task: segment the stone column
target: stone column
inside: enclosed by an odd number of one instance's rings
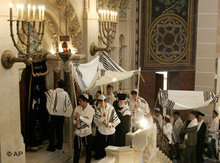
[[[20,115],[19,92],[19,68],[23,67],[22,64],[18,64],[13,66],[14,67],[9,70],[5,70],[2,66],[0,63],[0,77],[1,75],[0,86],[0,121],[0,162],[3,163],[25,163],[25,147],[23,137],[21,134],[21,125]],[[1,52],[0,55],[1,57]]]
[[[64,70],[64,79],[66,86],[66,90],[68,93],[70,97],[72,102],[72,106],[74,107],[74,100],[73,93],[72,82],[70,72],[69,70]],[[66,126],[68,126],[69,136],[68,134],[69,140],[69,150],[71,157],[73,153],[72,151],[73,147],[73,122],[72,124],[73,120],[73,114],[70,118],[66,118],[67,122],[68,120],[69,125]]]
[[[95,42],[96,45],[98,45],[98,15],[96,11],[96,0],[84,0],[84,5],[83,22],[83,35],[84,41],[83,39],[85,49],[85,53],[87,56],[87,61],[89,61],[93,58],[92,57],[90,54],[90,46],[92,42]]]
[[[20,111],[19,88],[19,82],[20,78],[19,69],[24,69],[25,65],[20,63],[16,63],[12,68],[7,70],[3,68],[1,62],[0,65],[0,121],[0,163],[25,163],[25,147],[23,137],[21,134],[21,126]],[[0,58],[3,51],[9,49],[15,54],[17,54],[17,52],[13,45],[10,36],[10,30],[8,21],[9,17],[9,10],[7,6],[11,1],[5,0],[3,5],[0,6],[0,20],[1,24],[0,37]]]
[[[205,0],[200,0],[198,3],[198,13],[197,36],[197,40],[196,61],[195,84],[195,90],[200,91],[211,91],[219,93],[219,86],[220,84],[219,79],[219,75],[216,74],[216,70],[218,69],[216,66],[216,60],[219,56],[218,46],[217,45],[219,40],[218,35],[219,35],[218,30],[219,22],[219,1],[215,0],[208,2]],[[211,119],[213,107],[212,105],[202,111],[205,113],[207,119]]]

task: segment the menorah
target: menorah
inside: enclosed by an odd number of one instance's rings
[[[1,59],[2,65],[7,69],[12,67],[15,62],[23,62],[27,64],[29,64],[34,60],[38,60],[43,57],[45,57],[45,54],[38,50],[43,38],[44,34],[44,25],[45,7],[43,6],[38,6],[38,10],[39,12],[37,16],[36,13],[36,5],[31,7],[30,3],[27,7],[26,18],[24,15],[24,5],[22,4],[17,4],[16,9],[17,7],[17,15],[16,19],[13,19],[13,5],[11,2],[9,6],[10,8],[10,20],[9,18],[10,25],[10,35],[12,40],[15,47],[18,51],[20,57],[16,57],[13,53],[8,50],[3,53]],[[14,36],[13,27],[16,23],[17,37],[20,43],[20,45],[16,41]],[[20,48],[23,46],[25,48]]]
[[[99,37],[104,45],[106,46],[105,48],[99,47],[96,46],[95,43],[92,43],[90,47],[90,53],[92,56],[96,54],[96,52],[101,51],[106,51],[108,54],[111,50],[111,49],[110,45],[114,43],[113,42],[115,37],[116,32],[117,18],[117,12],[110,10],[103,10],[101,9],[98,11],[99,15]]]

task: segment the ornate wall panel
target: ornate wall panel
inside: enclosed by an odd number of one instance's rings
[[[195,59],[196,41],[196,30],[197,12],[197,8],[198,0],[148,0],[146,1],[142,1],[142,36],[143,36],[141,44],[141,65],[144,70],[184,70],[188,69],[190,70],[194,70]]]

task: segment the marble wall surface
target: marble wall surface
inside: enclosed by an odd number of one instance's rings
[[[198,90],[210,90],[214,91],[216,90],[215,79],[216,70],[216,66],[217,50],[216,52],[217,44],[217,34],[218,20],[218,16],[219,4],[218,6],[219,1],[217,0],[208,1],[206,0],[200,0],[199,2],[198,11],[198,15],[197,44],[196,65],[196,70],[195,89]]]
[[[3,68],[0,63],[0,162],[5,163],[25,163],[25,150],[20,128],[20,115],[19,92],[19,81],[21,69],[24,67],[24,64],[18,64],[14,65],[11,69],[7,70]],[[9,16],[8,3],[9,5],[10,0],[1,0],[0,3],[5,5],[0,5],[0,20],[1,24],[0,35],[0,58],[3,51],[9,49],[15,53],[17,53],[13,45],[10,37],[8,20]]]

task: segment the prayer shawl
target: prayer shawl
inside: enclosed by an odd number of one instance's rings
[[[73,124],[74,124],[76,128],[75,132],[77,136],[82,137],[88,136],[88,135],[92,134],[91,124],[93,119],[93,117],[95,113],[94,109],[88,104],[87,105],[87,106],[84,110],[81,106],[77,106],[74,111],[73,120]],[[79,113],[80,114],[80,118],[78,118],[76,117],[76,113]],[[80,124],[77,124],[78,119],[80,122]]]
[[[172,133],[173,138],[173,142],[175,145],[178,141],[179,139],[180,130],[182,129],[183,125],[183,123],[180,117],[178,119],[174,121],[173,128],[173,135]]]
[[[168,138],[169,142],[169,144],[172,144],[172,134],[173,128],[171,123],[167,123],[167,124],[163,126],[163,131],[164,135]]]
[[[158,123],[160,128],[162,129],[162,117],[160,113],[159,117],[154,116],[154,119],[157,120]]]
[[[181,110],[197,109],[203,107],[207,106],[212,102],[217,100],[219,96],[215,96],[211,91],[189,91],[171,90],[167,90],[169,91],[162,90],[164,91],[159,91],[159,102],[160,104],[168,109]]]
[[[204,120],[200,120],[202,121],[198,122],[198,126],[197,131],[199,131],[201,127],[203,122],[204,122]]]
[[[113,106],[109,104],[106,105],[108,106],[104,109],[100,107],[99,106],[95,114],[94,119],[95,124],[98,126],[98,130],[101,134],[106,135],[111,135],[115,133],[115,128],[120,122],[120,121]],[[105,123],[108,123],[109,125],[107,128],[105,125]],[[106,116],[104,117],[103,115],[105,112]]]
[[[131,116],[131,112],[128,105],[125,105],[122,109],[118,110],[121,114],[122,116],[126,116],[127,115]]]
[[[147,114],[150,113],[149,106],[147,102],[141,97],[139,97],[137,101],[138,108],[137,109],[136,113],[136,117],[134,117],[135,113],[136,100],[133,100],[132,97],[129,101],[129,108],[131,111],[133,120],[134,119],[136,119],[136,124],[139,123],[139,120],[144,119]],[[151,117],[147,118],[147,119],[151,125],[153,122],[153,121],[152,117]],[[132,120],[132,126],[135,125],[135,123],[134,125]]]
[[[187,127],[188,128],[192,128],[196,126],[198,126],[198,122],[196,118],[195,119],[191,121]],[[188,140],[188,133],[186,133],[184,138],[186,139],[184,140]]]
[[[110,95],[106,95],[106,99],[109,104],[113,105],[113,103],[116,99],[113,93]]]
[[[118,146],[125,146],[125,140],[126,134],[130,131],[131,123],[131,113],[129,108],[128,105],[126,105],[123,107],[119,107],[118,105],[118,101],[115,101],[113,105],[119,118],[121,122],[118,126],[117,124],[115,135],[115,145]]]
[[[129,78],[136,72],[139,70],[133,71],[126,71],[117,64],[104,52],[100,52],[98,56],[88,63],[84,64],[73,63],[70,64],[72,72],[72,77],[73,75],[74,79],[82,91],[84,92],[101,85],[109,84],[110,83],[115,82]]]
[[[73,110],[70,98],[67,92],[60,88],[58,88],[54,90],[49,90],[46,92],[47,102],[46,104],[47,108],[48,111],[50,115],[62,116],[69,117],[72,115]]]

